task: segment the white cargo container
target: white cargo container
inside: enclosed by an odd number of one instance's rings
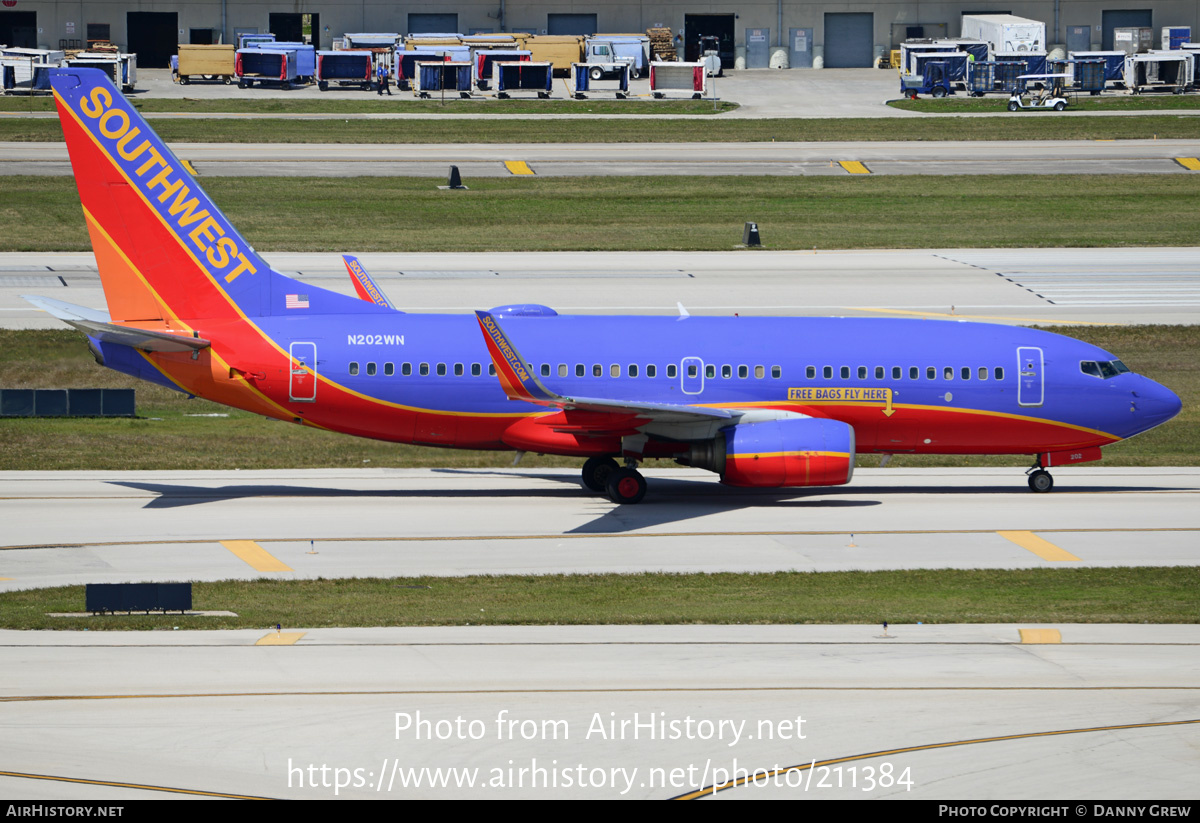
[[[1181,93],[1194,83],[1194,63],[1190,54],[1183,50],[1169,50],[1130,55],[1125,60],[1125,86],[1136,95],[1143,89],[1158,87],[1170,87],[1176,94]]]
[[[1013,52],[1044,51],[1046,47],[1046,34],[1044,22],[1029,19],[1006,14],[982,14],[980,15],[963,15],[962,20],[962,38],[981,40],[988,43],[992,54],[999,52]]]

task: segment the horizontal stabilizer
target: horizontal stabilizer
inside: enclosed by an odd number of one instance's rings
[[[112,324],[106,312],[79,306],[50,298],[22,295],[23,299],[93,338],[107,342],[148,351],[169,352],[184,352],[204,349],[211,345],[210,341],[186,332],[154,331]]]

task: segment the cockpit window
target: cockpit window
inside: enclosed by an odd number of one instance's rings
[[[1127,373],[1130,371],[1127,366],[1117,359],[1113,361],[1081,361],[1080,368],[1082,373],[1104,379],[1111,378],[1123,373]]]

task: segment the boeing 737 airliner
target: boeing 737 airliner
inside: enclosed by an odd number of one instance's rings
[[[464,316],[411,314],[394,309],[355,259],[346,260],[361,299],[304,284],[273,271],[228,221],[129,103],[97,69],[53,70],[52,84],[108,307],[107,313],[37,297],[30,300],[87,333],[96,360],[107,367],[224,404],[303,425],[383,440],[458,448],[530,451],[584,457],[583,484],[621,504],[641,501],[647,485],[636,467],[645,458],[664,458],[713,471],[732,486],[773,487],[838,485],[850,481],[856,454],[1026,454],[1034,457],[1028,483],[1035,492],[1051,490],[1050,467],[1100,459],[1102,447],[1159,425],[1180,411],[1180,398],[1093,345],[1038,330],[973,323],[887,319],[712,317],[561,316],[542,305],[512,305]]]

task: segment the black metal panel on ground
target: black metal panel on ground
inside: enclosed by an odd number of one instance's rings
[[[121,584],[87,584],[85,588],[85,610],[91,612],[150,611],[189,611],[192,607],[192,583],[125,583]]]
[[[1130,27],[1152,27],[1152,10],[1147,9],[1139,10],[1108,10],[1102,11],[1102,28],[1103,32],[1101,50],[1106,51],[1114,49],[1114,29]]]
[[[35,390],[34,409],[35,415],[40,417],[53,416],[67,416],[69,412],[68,390],[62,389],[41,389]]]
[[[101,416],[103,407],[103,389],[72,389],[69,395],[69,411],[71,416]]]
[[[16,416],[23,417],[34,416],[34,391],[29,389],[9,389],[0,391],[0,416]]]
[[[138,66],[144,68],[165,68],[169,66],[170,57],[175,54],[178,40],[178,16],[176,12],[132,12],[127,12],[127,25],[128,51],[138,55]]]
[[[824,67],[831,68],[871,67],[874,61],[873,13],[824,13]]]
[[[102,389],[102,415],[108,417],[118,416],[131,417],[136,415],[135,400],[135,389]]]
[[[433,13],[408,13],[408,34],[458,32],[458,15],[454,13],[437,14]]]
[[[546,16],[548,20],[547,31],[549,35],[560,35],[564,36],[577,35],[590,36],[597,33],[597,14],[561,13],[550,13]]]

